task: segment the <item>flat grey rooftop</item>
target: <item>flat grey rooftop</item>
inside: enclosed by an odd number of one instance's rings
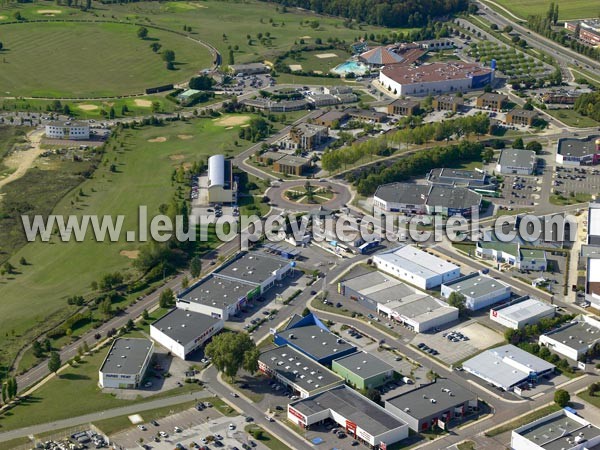
[[[438,378],[435,382],[421,386],[411,391],[386,400],[386,402],[404,411],[411,416],[417,419],[424,419],[441,411],[442,412],[471,400],[476,400],[477,395],[454,382],[444,378]],[[431,402],[435,399],[435,403]],[[405,411],[408,407],[409,411]]]
[[[119,338],[114,341],[100,369],[103,374],[116,374],[129,375],[138,374],[142,368],[153,346],[152,341],[142,338]]]
[[[321,359],[333,354],[345,352],[355,347],[338,336],[315,325],[309,325],[281,331],[278,334],[292,344],[303,350],[303,351],[317,359]]]
[[[160,318],[151,325],[169,337],[177,342],[185,345],[197,338],[209,329],[221,321],[208,315],[198,313],[175,308]]]
[[[566,325],[554,332],[546,333],[549,337],[569,347],[578,349],[585,345],[591,345],[599,340],[600,340],[600,329],[594,327],[588,323],[582,322],[577,322]]]
[[[248,252],[237,258],[216,272],[219,275],[225,276],[249,283],[260,284],[272,276],[274,272],[288,265],[289,261],[264,254],[260,252]]]
[[[505,307],[495,308],[495,309],[499,314],[509,319],[517,321],[522,321],[532,317],[555,310],[555,307],[537,299],[530,298],[528,299]]]
[[[410,287],[389,275],[383,273],[379,271],[372,271],[367,273],[350,279],[343,282],[345,286],[357,292],[361,295],[379,303],[384,303],[402,298],[415,293],[415,289]]]
[[[430,182],[439,182],[444,181],[447,179],[451,179],[462,183],[473,181],[485,182],[486,174],[475,170],[469,170],[446,168],[438,168],[430,170],[429,179]]]
[[[212,276],[191,287],[182,293],[178,295],[178,299],[190,302],[198,303],[219,308],[224,308],[231,304],[236,303],[238,299],[244,296],[250,291],[255,288],[255,285],[219,277]]]
[[[368,433],[374,436],[377,436],[390,430],[407,425],[378,405],[346,386],[342,386],[337,388],[330,390],[291,404],[291,406],[306,416],[310,416],[325,410],[329,409],[338,413],[347,419],[357,424]]]
[[[468,297],[478,298],[485,295],[493,293],[499,290],[505,289],[508,285],[489,276],[476,273],[464,276],[450,282],[443,284],[446,286]]]
[[[415,293],[399,300],[395,300],[384,305],[393,310],[401,316],[421,322],[445,315],[458,310],[444,302],[424,293]]]
[[[410,245],[404,245],[378,254],[377,253],[376,257],[396,266],[401,267],[410,272],[425,277],[430,277],[436,275],[444,274],[451,271],[458,270],[458,266],[453,264]]]
[[[335,360],[334,361],[341,366],[356,374],[362,378],[367,379],[380,374],[388,373],[394,370],[392,366],[370,353],[361,351],[340,358]]]
[[[529,150],[515,149],[502,149],[498,163],[503,167],[510,167],[529,168],[533,168],[535,164],[536,160],[536,156],[534,151]]]
[[[556,450],[569,449],[575,447],[574,438],[581,433],[583,438],[587,441],[600,436],[600,429],[593,425],[590,427],[569,417],[563,411],[563,414],[548,418],[548,420],[542,422],[531,426],[526,425],[516,430],[516,433],[546,450]]]
[[[452,209],[466,209],[474,206],[478,207],[482,200],[482,195],[463,187],[451,187],[440,185],[433,185],[428,195],[426,203],[429,206],[435,206],[444,207]]]
[[[417,205],[425,204],[425,200],[431,186],[406,183],[390,183],[378,187],[374,196],[388,202]]]
[[[596,140],[600,138],[600,136],[590,136],[581,139],[571,138],[562,138],[558,140],[557,149],[558,153],[564,156],[582,157],[596,153]]]
[[[308,392],[344,381],[341,377],[320,364],[289,346],[285,345],[262,353],[258,359],[272,370],[284,378],[304,389]]]

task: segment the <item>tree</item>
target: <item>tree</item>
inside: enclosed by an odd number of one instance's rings
[[[448,304],[453,307],[457,308],[459,310],[459,314],[463,314],[466,309],[466,299],[464,295],[458,292],[452,292],[448,298]]]
[[[159,299],[159,304],[161,308],[169,308],[173,302],[174,296],[173,292],[169,287],[161,292]]]
[[[254,360],[257,355],[255,343],[251,339],[248,334],[244,333],[230,332],[225,332],[214,337],[210,343],[205,347],[205,354],[211,358],[213,363],[218,370],[231,379],[234,379],[240,368],[244,367],[253,368]]]
[[[49,371],[55,374],[57,373],[61,366],[61,360],[60,356],[57,351],[56,353],[55,351],[50,354],[50,357],[48,363],[48,367]]]
[[[528,150],[533,150],[536,154],[540,154],[542,150],[542,145],[540,142],[536,141],[532,141],[528,143],[525,148]]]
[[[506,33],[511,33],[513,31],[513,27],[511,25],[507,25],[503,28],[503,32]]]
[[[235,64],[235,62],[234,53],[232,49],[229,50],[228,59],[228,64],[231,65]]]
[[[25,257],[21,257],[20,260],[20,264],[23,265],[27,265],[27,261]]]
[[[210,90],[216,81],[211,77],[204,75],[192,77],[189,82],[189,88],[197,90]]]
[[[114,107],[111,107],[109,111],[109,119],[114,119],[116,114]]]
[[[515,149],[524,149],[524,145],[523,140],[520,136],[513,141],[512,148]]]
[[[82,346],[84,353],[88,353],[90,350],[89,346],[87,342],[88,341],[84,341],[82,345]]]
[[[253,375],[258,369],[258,361],[260,354],[260,350],[255,347],[245,352],[242,367],[243,369]]]
[[[567,390],[562,389],[558,389],[560,390],[555,391],[554,398],[554,402],[559,406],[564,408],[565,407],[569,405],[570,401],[570,395]]]
[[[140,27],[137,32],[137,34],[138,38],[142,39],[146,39],[148,35],[148,29],[145,27]]]
[[[185,289],[189,286],[189,280],[187,276],[183,276],[182,280],[181,281],[181,286],[184,290]]]
[[[3,266],[3,269],[5,273],[9,274],[13,274],[15,270],[15,267],[9,262],[5,262]]]
[[[1,396],[2,394],[2,403],[6,403],[8,400],[7,387],[7,383],[2,383]]]
[[[52,344],[50,340],[51,339],[46,338],[43,342],[42,344],[43,348],[46,352],[48,352],[52,351]]]
[[[600,383],[596,382],[591,384],[590,384],[587,391],[589,396],[591,397],[595,396],[596,392],[598,392],[600,389]]]
[[[146,321],[150,319],[150,317],[149,313],[147,309],[144,309],[142,313],[142,319]]]
[[[190,273],[193,278],[197,278],[200,275],[202,266],[201,260],[199,256],[194,256],[190,262],[190,268],[189,266]]]
[[[107,297],[100,303],[99,308],[100,313],[107,318],[109,318],[112,314],[112,304],[111,299]]]
[[[379,391],[377,389],[369,388],[366,392],[366,397],[372,401],[379,404],[381,401],[381,395]]]
[[[154,43],[150,44],[150,47],[154,53],[158,53],[158,52],[162,46],[162,45],[156,42],[152,42]]]
[[[175,60],[175,52],[172,50],[166,49],[168,50],[164,50],[162,54],[162,58],[165,62],[169,63],[173,63]]]
[[[21,21],[25,20],[21,13],[18,11],[16,11],[13,16],[15,20],[20,21]]]
[[[305,307],[303,311],[302,312],[302,317],[306,317],[307,316],[311,313],[308,307]]]
[[[129,331],[133,330],[135,327],[135,325],[132,319],[130,318],[127,322],[125,326],[125,328]]]
[[[41,343],[38,341],[34,341],[32,345],[32,351],[35,357],[38,358],[42,357],[44,353],[44,349],[42,347]]]

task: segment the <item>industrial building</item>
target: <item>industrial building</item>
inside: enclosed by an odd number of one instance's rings
[[[514,450],[582,450],[596,448],[600,443],[600,429],[576,414],[569,408],[565,408],[520,427],[512,431],[510,448]]]
[[[588,226],[587,245],[600,246],[600,203],[596,202],[590,202],[588,209]]]
[[[140,387],[153,355],[153,343],[151,340],[142,338],[119,338],[114,341],[99,370],[99,386],[102,388],[135,389]]]
[[[150,325],[150,337],[174,355],[183,360],[191,353],[205,344],[210,338],[223,329],[224,323],[222,319],[218,319],[211,316],[177,308],[175,308]]]
[[[537,165],[537,158],[535,152],[531,150],[515,149],[502,149],[496,168],[496,171],[503,174],[531,175],[535,172]]]
[[[451,294],[455,292],[461,294],[465,297],[465,306],[470,310],[474,311],[488,307],[503,300],[508,299],[511,295],[511,287],[508,285],[487,275],[476,272],[470,274],[456,279],[441,285],[441,293],[444,298],[449,298]]]
[[[89,123],[73,121],[53,121],[45,124],[45,134],[46,138],[53,139],[80,140],[89,140],[90,136],[90,128]]]
[[[563,326],[558,329],[539,336],[539,344],[545,346],[552,351],[568,358],[574,361],[578,361],[600,341],[600,322],[596,319],[589,316],[583,316],[579,319],[569,323]]]
[[[517,330],[522,329],[526,326],[533,325],[546,318],[553,318],[556,312],[556,308],[552,305],[546,303],[540,300],[524,296],[517,299],[509,303],[490,309],[490,319],[506,327]]]
[[[303,317],[296,315],[292,316],[285,329],[282,331],[274,333],[274,343],[279,346],[287,345],[323,365],[330,366],[333,360],[352,353],[356,352],[356,347],[331,332],[313,313]]]
[[[336,359],[332,361],[332,371],[338,374],[345,380],[347,384],[359,390],[374,388],[379,387],[393,380],[395,371],[392,366],[370,353],[361,351]]]
[[[596,307],[600,307],[600,255],[596,255],[593,257],[588,257],[586,267],[586,288],[585,293],[586,299],[592,303]]]
[[[503,390],[508,391],[523,383],[531,382],[535,382],[542,377],[548,377],[554,373],[555,366],[513,345],[509,344],[487,350],[464,362],[462,366],[464,370]]]
[[[427,180],[430,184],[452,187],[462,187],[496,190],[496,184],[492,183],[490,177],[485,171],[479,170],[469,170],[445,168],[437,168],[432,170],[428,173]]]
[[[463,92],[473,89],[480,89],[493,82],[494,76],[494,71],[475,63],[469,63],[457,61],[450,62],[436,62],[415,67],[410,65],[400,64],[385,65],[379,73],[379,81],[382,86],[398,96],[406,95],[423,96],[451,92]]]
[[[290,346],[284,345],[261,353],[258,362],[259,370],[263,373],[277,380],[291,389],[294,393],[302,398],[306,398],[344,384],[343,378]]]
[[[287,418],[293,423],[303,428],[308,428],[312,425],[326,421],[331,421],[344,429],[351,438],[361,441],[371,447],[377,446],[381,449],[407,438],[409,433],[408,425],[383,408],[347,386],[341,386],[325,392],[288,404]]]
[[[444,216],[450,216],[459,215],[465,217],[470,217],[473,210],[479,210],[482,202],[482,195],[464,187],[452,187],[441,185],[423,185],[408,183],[389,183],[378,187],[374,195],[373,207],[389,212],[400,212],[410,214],[440,214]]]
[[[455,95],[439,95],[434,98],[432,102],[432,107],[437,111],[445,110],[454,112],[455,113],[461,109],[464,104],[464,100],[463,97]]]
[[[595,135],[580,139],[574,138],[560,138],[557,143],[556,158],[556,162],[560,164],[580,166],[578,165],[597,165],[600,161],[600,136]]]
[[[401,419],[415,432],[422,432],[430,430],[436,427],[446,430],[456,422],[460,421],[472,411],[478,408],[478,398],[475,394],[452,381],[444,378],[439,378],[433,382],[426,384],[406,393],[385,400],[385,409]]]
[[[476,257],[484,259],[490,259],[500,264],[509,264],[520,270],[545,271],[548,266],[547,256],[545,251],[540,249],[522,249],[519,243],[492,241],[477,241],[475,252]]]
[[[404,245],[378,254],[373,257],[373,264],[380,270],[395,276],[400,279],[416,286],[422,289],[432,289],[444,283],[454,280],[460,276],[460,271],[459,267],[442,259],[428,253],[410,245]]]
[[[232,162],[229,160],[225,159],[224,155],[219,154],[208,157],[208,180],[207,184],[208,200],[211,203],[235,203],[237,200],[237,184],[234,180]]]

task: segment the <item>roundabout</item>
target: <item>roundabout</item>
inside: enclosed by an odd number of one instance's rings
[[[53,20],[1,24],[0,31],[4,48],[2,54],[3,64],[0,73],[0,96],[21,96],[47,98],[83,98],[114,97],[145,93],[145,89],[186,81],[201,70],[212,67],[215,59],[210,46],[180,33],[166,29],[143,25],[148,31],[147,38],[140,38],[137,33],[142,25],[124,22],[84,21],[64,21],[57,18]],[[173,70],[169,70],[163,57],[165,50],[175,51]]]
[[[302,181],[297,180],[280,182],[277,186],[272,186],[266,191],[269,197],[273,206],[294,211],[309,211],[316,208],[321,207],[333,210],[339,209],[343,207],[351,200],[351,194],[348,188],[341,184],[329,181],[319,182],[315,180],[310,180]],[[310,182],[310,187],[306,184]]]

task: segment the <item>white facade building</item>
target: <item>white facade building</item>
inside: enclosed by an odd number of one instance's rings
[[[596,344],[600,342],[600,322],[589,316],[582,316],[582,318],[565,325],[554,331],[544,334],[539,337],[539,344],[547,347],[552,351],[568,358],[574,361],[578,361],[585,355],[587,351],[593,348]]]
[[[119,338],[114,341],[99,371],[99,386],[102,388],[135,389],[140,386],[153,355],[153,343],[150,339],[134,338]]]
[[[460,271],[459,267],[442,259],[430,254],[410,245],[404,245],[375,255],[373,259],[373,264],[380,270],[390,274],[422,289],[432,289],[446,282],[456,279],[460,276]]]
[[[81,122],[59,121],[54,121],[45,125],[45,134],[47,138],[54,139],[83,140],[89,140],[90,134],[90,128],[88,123]]]
[[[540,300],[531,298],[527,296],[520,298],[509,304],[490,309],[490,319],[508,328],[517,329],[521,329],[528,325],[532,325],[537,323],[544,318],[553,318],[556,311],[555,307]]]
[[[475,272],[475,273],[458,278],[448,283],[441,284],[441,293],[444,298],[449,298],[453,292],[461,294],[465,297],[465,306],[469,309],[473,311],[488,307],[498,302],[509,298],[511,294],[511,287],[503,282],[486,275]]]

